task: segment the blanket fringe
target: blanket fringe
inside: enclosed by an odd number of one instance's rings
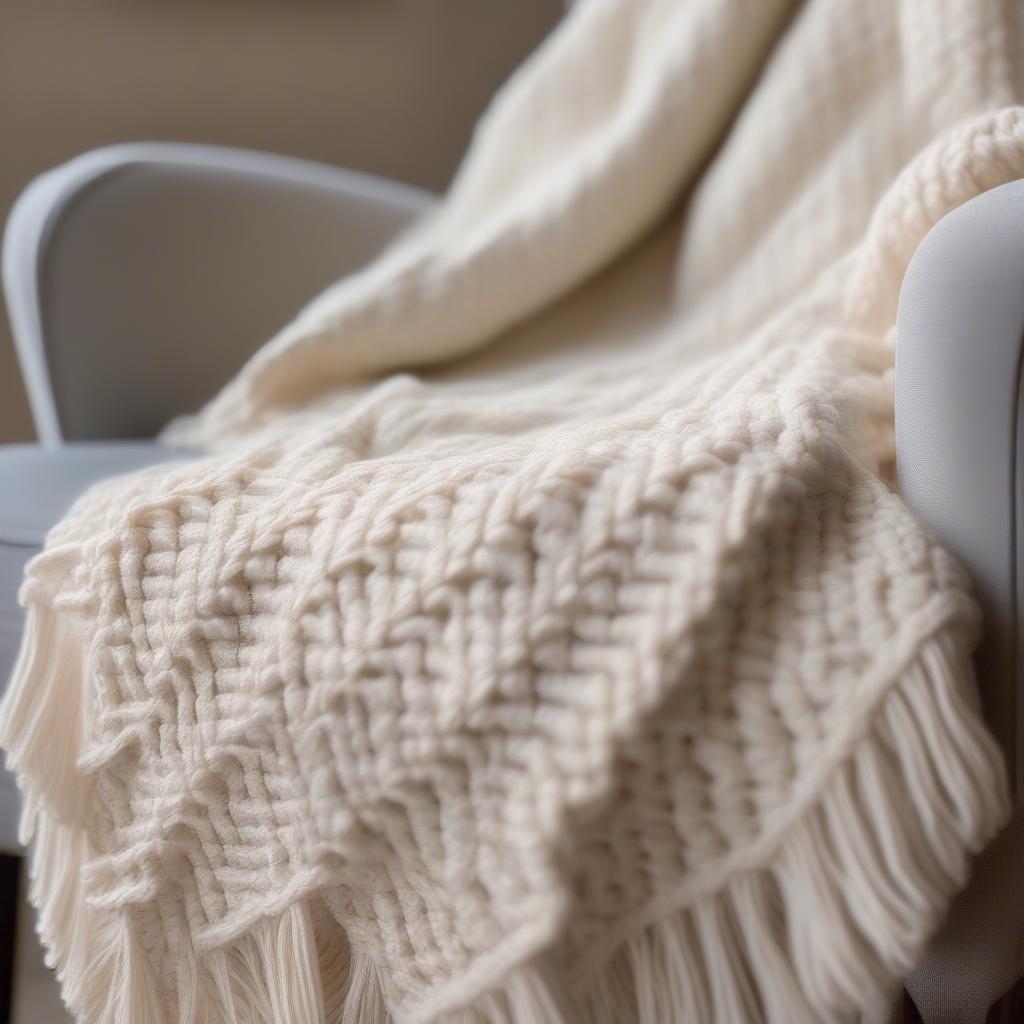
[[[786,811],[757,847],[698,892],[693,881],[618,927],[585,964],[567,963],[559,949],[541,950],[535,962],[511,966],[505,977],[485,990],[461,992],[462,1006],[431,1004],[430,995],[388,1009],[378,969],[369,957],[351,949],[344,931],[317,893],[253,924],[245,933],[215,950],[196,953],[181,923],[153,939],[151,906],[93,907],[84,896],[82,879],[91,851],[80,817],[89,782],[76,765],[80,744],[68,710],[81,701],[83,637],[56,613],[39,607],[30,613],[23,650],[0,717],[0,738],[28,796],[25,835],[35,834],[29,898],[39,911],[38,927],[69,1007],[83,1024],[380,1024],[394,1019],[405,1024],[666,1024],[672,1022],[803,1024],[853,1020],[886,1007],[892,990],[920,957],[952,894],[966,882],[969,856],[990,840],[1005,820],[1008,802],[1000,755],[962,686],[971,671],[958,642],[943,633],[931,639],[885,693],[851,748],[838,754],[829,776],[806,789],[803,807]],[[155,942],[164,943],[165,957],[154,957]],[[161,910],[163,922],[183,911]]]
[[[40,607],[28,608],[22,642],[0,715],[0,746],[6,753],[6,767],[17,775],[20,788],[27,795],[18,837],[24,845],[30,844],[41,803],[60,820],[69,821],[81,814],[89,782],[76,767],[85,724],[83,655],[85,646],[76,617]]]

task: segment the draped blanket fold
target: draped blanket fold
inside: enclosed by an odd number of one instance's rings
[[[573,10],[491,104],[445,203],[370,267],[325,291],[257,355],[205,410],[168,431],[208,454],[99,485],[77,503],[26,572],[24,648],[3,708],[0,740],[27,796],[23,831],[34,843],[31,896],[68,1005],[88,1024],[430,1024],[627,1024],[845,1021],[879,1007],[919,957],[976,852],[1008,813],[1002,761],[977,712],[969,657],[979,623],[964,574],[902,506],[893,478],[891,383],[896,298],[908,257],[939,217],[981,191],[1024,175],[1020,29],[1013,0],[586,0]]]

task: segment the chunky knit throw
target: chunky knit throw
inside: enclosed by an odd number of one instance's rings
[[[25,647],[3,710],[2,742],[26,792],[25,835],[34,837],[32,898],[68,1005],[89,1024],[370,1024],[380,1022],[821,1024],[879,1007],[918,958],[976,851],[999,829],[1008,808],[1001,762],[976,710],[969,657],[978,622],[964,575],[904,509],[894,485],[891,382],[896,294],[909,256],[937,218],[980,191],[1024,175],[1019,43],[1014,0],[586,0],[573,11],[493,102],[444,206],[368,269],[330,288],[255,357],[204,412],[170,431],[210,454],[99,486],[81,499],[27,571]]]

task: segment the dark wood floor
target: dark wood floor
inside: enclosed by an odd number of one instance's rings
[[[986,1019],[986,1024],[1024,1024],[1024,979],[1021,979],[999,1002],[992,1007]],[[900,1011],[891,1024],[924,1024],[909,995],[905,993]]]
[[[17,920],[18,888],[20,865],[20,858],[8,855],[0,854],[0,1024],[9,1024],[10,1018],[13,987],[14,947]]]

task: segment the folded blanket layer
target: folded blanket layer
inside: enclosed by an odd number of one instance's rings
[[[27,796],[25,834],[34,837],[32,900],[67,1002],[84,1022],[500,1022],[537,1024],[847,1020],[880,1006],[919,956],[968,866],[1008,813],[1002,763],[974,705],[970,659],[978,619],[963,572],[914,522],[892,487],[891,331],[903,267],[931,224],[974,194],[1024,174],[1020,47],[1012,0],[936,3],[919,0],[588,0],[577,7],[492,104],[444,207],[374,265],[318,297],[201,414],[169,431],[212,454],[101,485],[81,499],[27,571],[28,624],[0,735]]]

